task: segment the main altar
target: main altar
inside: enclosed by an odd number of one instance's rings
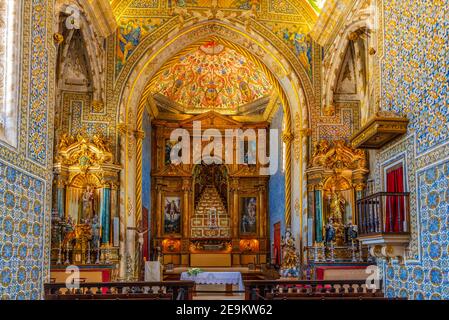
[[[236,121],[229,117],[213,112],[208,112],[183,121],[157,120],[153,121],[152,136],[152,205],[154,209],[152,213],[152,235],[153,247],[158,249],[162,261],[165,266],[180,267],[237,267],[267,263],[270,247],[268,238],[267,211],[267,193],[269,176],[260,175],[260,164],[252,164],[248,159],[249,153],[257,154],[257,140],[245,140],[242,145],[244,163],[239,164],[210,164],[194,160],[192,164],[173,164],[170,160],[170,155],[177,142],[170,139],[171,132],[175,129],[180,128],[188,130],[192,140],[196,138],[193,126],[194,121],[201,121],[202,130],[213,128],[220,131],[223,137],[226,137],[225,129],[268,129],[268,123],[244,123]],[[233,156],[237,157],[239,152],[234,145]],[[225,160],[225,150],[222,150],[221,158]],[[203,148],[210,141],[202,141]]]

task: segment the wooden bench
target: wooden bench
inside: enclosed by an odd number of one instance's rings
[[[67,288],[66,283],[49,283],[44,285],[44,294],[45,300],[191,300],[194,285],[194,281],[167,281],[163,282],[119,282],[97,283],[80,283],[74,288]]]

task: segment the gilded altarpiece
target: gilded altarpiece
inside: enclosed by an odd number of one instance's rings
[[[327,141],[323,139],[315,145],[307,171],[309,207],[308,219],[312,222],[313,229],[309,234],[309,242],[315,246],[324,244],[329,247],[342,248],[352,245],[350,236],[348,239],[348,231],[357,225],[355,202],[361,198],[366,187],[366,180],[369,173],[367,155],[365,151],[351,148],[344,140]],[[337,258],[345,259],[350,257],[342,256]]]
[[[243,144],[244,164],[207,164],[197,159],[190,164],[173,164],[167,158],[178,141],[170,141],[172,131],[180,127],[190,132],[191,157],[193,153],[193,121],[201,121],[202,131],[212,128],[217,129],[221,132],[225,145],[226,130],[267,129],[269,123],[241,123],[214,112],[209,112],[183,121],[156,120],[152,121],[152,206],[153,232],[153,248],[160,248],[163,263],[175,266],[222,267],[255,265],[266,262],[269,249],[267,217],[268,176],[260,175],[260,165],[246,161],[248,152],[257,152],[247,139]],[[240,154],[238,145],[234,139],[233,150],[234,158]],[[210,141],[202,141],[202,149],[210,143]],[[223,148],[222,159],[225,159],[225,148]],[[253,146],[257,145],[257,141],[253,141]]]
[[[52,270],[53,276],[57,274],[62,265],[74,265],[81,266],[94,265],[98,268],[111,267],[118,262],[119,232],[118,194],[119,186],[119,174],[121,167],[115,163],[110,144],[101,135],[94,135],[90,140],[79,134],[75,137],[67,134],[62,134],[59,141],[53,169],[54,173],[52,227]]]

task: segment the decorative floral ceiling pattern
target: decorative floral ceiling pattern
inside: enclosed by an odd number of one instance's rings
[[[138,46],[146,37],[165,25],[174,17],[178,16],[180,25],[188,20],[203,21],[220,17],[224,17],[232,23],[237,23],[245,24],[251,16],[261,27],[269,29],[286,44],[299,60],[311,77],[312,73],[312,44],[308,33],[315,24],[319,10],[324,1],[320,0],[163,0],[111,0],[111,5],[118,24],[116,48],[116,76],[120,73]]]
[[[183,56],[175,63],[165,68],[155,85],[154,92],[161,94],[171,101],[175,102],[187,110],[210,110],[214,109],[236,111],[239,106],[246,105],[271,94],[272,86],[262,71],[257,69],[253,62],[248,60],[237,52],[214,41],[211,41],[200,46],[195,50]]]

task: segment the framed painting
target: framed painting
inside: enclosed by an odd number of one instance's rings
[[[164,235],[180,235],[182,226],[181,221],[182,206],[181,205],[181,196],[175,195],[167,195],[164,197],[163,216],[163,231]]]
[[[258,208],[257,203],[257,197],[253,196],[241,196],[240,199],[240,235],[257,235],[257,212]]]

